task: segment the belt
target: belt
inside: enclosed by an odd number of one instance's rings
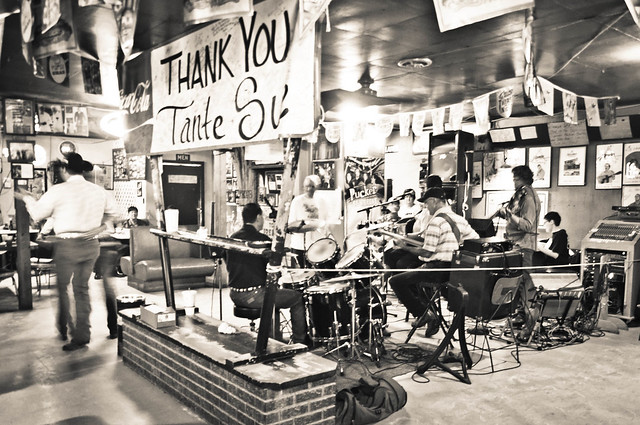
[[[230,287],[231,291],[238,292],[249,292],[257,290],[263,287],[261,286],[256,286],[252,287],[240,288]]]

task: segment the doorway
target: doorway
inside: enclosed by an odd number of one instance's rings
[[[185,162],[163,161],[163,169],[162,180],[165,209],[170,208],[174,208],[179,210],[179,225],[184,226],[193,227],[204,226],[204,189],[203,185],[204,177],[204,162]]]

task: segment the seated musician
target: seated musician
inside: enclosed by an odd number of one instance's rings
[[[269,259],[264,257],[232,250],[227,250],[227,265],[229,276],[230,296],[232,301],[238,306],[257,309],[262,309],[267,275],[266,268]],[[277,288],[274,306],[278,309],[290,309],[292,328],[292,342],[308,344],[305,309],[302,293],[295,290]],[[243,227],[231,235],[232,238],[250,241],[262,241],[269,242],[271,238],[260,232],[264,224],[264,220],[260,206],[256,203],[248,203],[242,210]]]
[[[541,265],[565,265],[569,263],[569,253],[568,236],[565,230],[559,227],[561,221],[561,217],[556,211],[550,211],[544,217],[544,227],[546,232],[552,235],[547,241],[538,241],[537,247],[536,258],[540,258]]]
[[[395,248],[385,251],[384,258],[385,265],[391,269],[406,269],[419,267],[423,262],[413,253],[396,246]],[[422,241],[422,234],[426,228],[431,218],[428,208],[421,204],[425,201],[424,192],[418,201],[421,205],[422,209],[415,217],[416,219],[411,232],[407,233],[407,237],[418,241]],[[426,182],[426,190],[433,188],[442,188],[442,180],[438,175],[432,174],[427,177]]]
[[[474,239],[479,237],[466,220],[452,211],[446,200],[445,193],[442,188],[430,188],[421,199],[426,205],[432,217],[424,233],[424,242],[421,248],[409,245],[401,240],[398,243],[400,247],[418,256],[423,263],[419,269],[450,269],[454,251],[458,250],[461,243],[467,239]],[[420,287],[426,284],[439,284],[447,282],[449,278],[449,270],[443,271],[425,272],[420,270],[401,273],[392,277],[389,282],[399,300],[415,318],[423,320],[413,322],[413,327],[420,327],[438,318],[423,314],[427,309],[429,300]]]
[[[422,206],[416,202],[416,195],[414,189],[406,189],[401,196],[402,200],[398,214],[401,219],[415,217],[422,211]]]

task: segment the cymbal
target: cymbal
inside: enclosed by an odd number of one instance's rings
[[[353,280],[368,279],[373,277],[377,277],[381,274],[377,273],[363,274],[358,274],[354,273],[354,274],[337,277],[322,281],[321,284],[328,283],[334,283],[348,281]]]

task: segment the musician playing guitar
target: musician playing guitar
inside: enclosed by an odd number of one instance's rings
[[[475,239],[479,237],[464,218],[454,213],[447,203],[444,190],[440,188],[430,188],[421,198],[432,217],[423,234],[425,240],[421,248],[407,243],[402,239],[395,240],[400,248],[418,256],[422,263],[420,269],[450,269],[454,251],[458,250],[461,242],[467,239]],[[392,277],[389,282],[399,300],[415,318],[423,320],[416,320],[412,326],[416,328],[429,324],[427,328],[427,336],[431,336],[438,328],[437,318],[434,314],[425,315],[430,300],[422,289],[423,285],[432,288],[449,280],[449,270],[426,272],[420,270],[404,272]]]
[[[533,171],[527,166],[515,166],[512,170],[515,192],[508,204],[502,207],[494,214],[506,220],[505,238],[511,241],[522,250],[523,258],[523,267],[531,267],[533,263],[533,254],[537,247],[537,232],[540,210],[540,202],[536,191],[532,188],[533,178]],[[535,288],[527,270],[523,270],[523,284],[519,290],[520,300],[523,306],[535,295]],[[527,322],[531,321],[531,317],[519,317]]]

